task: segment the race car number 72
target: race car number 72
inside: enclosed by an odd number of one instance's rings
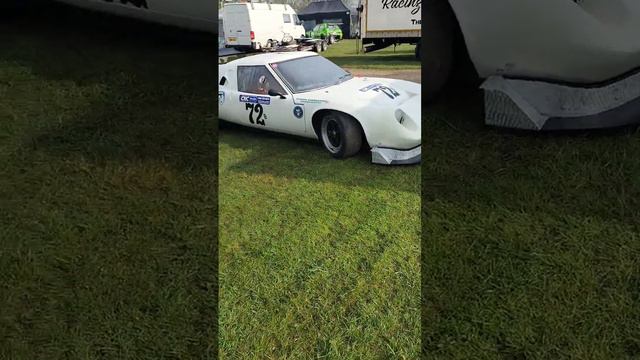
[[[265,124],[264,120],[267,116],[264,116],[264,110],[261,104],[247,103],[246,104],[245,109],[250,111],[249,112],[249,120],[251,124],[256,124],[265,126]],[[254,114],[258,115],[257,116],[254,123]]]

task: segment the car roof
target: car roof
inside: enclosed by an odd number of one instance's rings
[[[317,53],[309,51],[294,51],[290,52],[276,52],[268,53],[246,56],[231,62],[235,65],[247,65],[266,64],[280,62],[295,59],[312,56],[318,56]]]

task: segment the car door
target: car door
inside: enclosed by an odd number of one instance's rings
[[[306,130],[303,107],[294,103],[293,96],[285,88],[273,73],[264,64],[254,66],[237,66],[237,92],[230,96],[238,96],[233,102],[237,101],[237,106],[232,112],[235,119],[244,125],[297,135],[304,135]],[[280,94],[276,96],[269,95],[270,90]]]

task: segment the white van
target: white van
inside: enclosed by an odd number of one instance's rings
[[[223,5],[223,25],[226,47],[259,49],[271,47],[285,43],[289,43],[296,39],[304,38],[305,30],[294,9],[287,4],[251,3],[228,3]]]

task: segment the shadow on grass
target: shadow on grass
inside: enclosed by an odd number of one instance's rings
[[[181,358],[216,358],[217,352],[216,292],[217,288],[217,249],[214,245],[217,232],[216,153],[215,48],[207,36],[93,13],[43,1],[37,11],[14,15],[0,22],[0,153],[3,171],[0,181],[0,227],[2,231],[0,311],[0,358],[160,358],[169,354]]]
[[[425,131],[425,153],[430,154],[423,176],[423,192],[425,201],[441,200],[464,204],[472,200],[515,211],[522,211],[528,207],[533,211],[542,201],[553,211],[587,217],[594,216],[613,221],[621,221],[637,227],[640,213],[640,190],[635,184],[640,172],[634,155],[640,148],[637,138],[637,126],[589,131],[532,132],[488,127],[484,125],[483,96],[473,82],[458,83],[450,87],[435,104],[423,107],[426,118]],[[625,205],[620,204],[621,196],[625,196]]]
[[[81,95],[87,95],[82,104],[65,110],[71,114],[59,126],[42,128],[29,139],[25,139],[25,146],[61,157],[80,156],[97,162],[151,160],[166,161],[178,168],[216,167],[215,147],[217,102],[213,96],[216,86],[215,50],[213,36],[100,14],[53,3],[44,2],[36,8],[11,18],[0,25],[0,61],[18,65],[36,77],[54,82],[68,83],[68,89],[77,88]],[[34,106],[38,106],[38,99],[33,99]],[[63,108],[68,105],[52,104]]]
[[[419,177],[420,165],[398,166],[387,166],[372,164],[370,151],[364,149],[354,157],[342,160],[332,158],[317,140],[308,139],[245,127],[221,121],[220,138],[220,145],[238,149],[247,154],[245,158],[230,166],[227,170],[257,175],[270,175],[285,179],[303,179],[307,181],[333,183],[348,186],[366,187],[382,190],[390,190],[406,192],[419,193],[420,189],[420,182]]]
[[[507,358],[545,358],[574,357],[621,358],[638,356],[637,324],[640,274],[637,260],[640,253],[637,237],[640,226],[640,165],[637,160],[640,144],[636,126],[597,131],[556,132],[540,133],[489,128],[484,125],[482,93],[474,87],[451,87],[436,104],[424,108],[425,125],[425,161],[422,181],[423,207],[423,350],[425,355],[434,358],[461,358],[490,355]]]

